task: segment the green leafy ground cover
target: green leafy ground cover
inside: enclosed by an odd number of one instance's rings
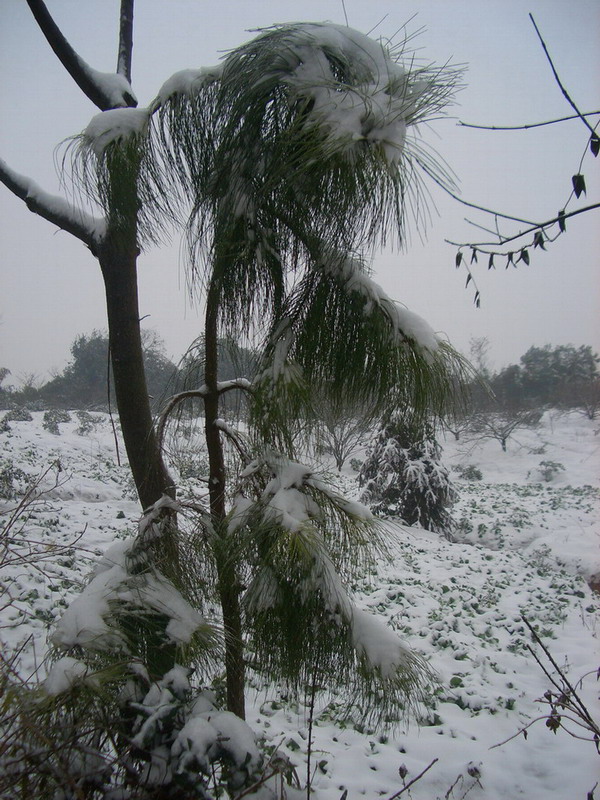
[[[504,454],[494,441],[446,443],[444,459],[453,468],[461,498],[453,511],[460,524],[456,542],[450,542],[431,532],[389,524],[392,558],[358,580],[354,590],[362,606],[376,612],[430,662],[440,680],[416,718],[405,720],[400,709],[389,730],[370,730],[345,711],[345,698],[316,694],[309,766],[308,762],[311,691],[293,701],[282,686],[265,686],[258,673],[252,676],[250,722],[266,750],[286,753],[303,783],[309,769],[317,799],[338,800],[346,788],[349,798],[390,797],[435,758],[440,759],[407,794],[417,800],[440,798],[584,798],[593,787],[599,762],[593,745],[547,729],[543,720],[501,747],[494,747],[544,713],[543,696],[549,683],[527,649],[533,642],[521,616],[525,615],[573,681],[598,668],[598,599],[587,582],[600,571],[598,444],[593,423],[579,416],[546,415],[540,429],[522,432]],[[42,413],[33,413],[33,420],[11,420],[0,435],[0,501],[3,512],[0,637],[4,653],[17,653],[21,675],[43,674],[47,637],[55,621],[82,586],[97,556],[114,540],[133,533],[139,513],[132,496],[127,467],[118,465],[110,420],[103,414],[83,430],[75,413],[69,422],[58,422],[59,435],[46,429]],[[201,497],[203,456],[193,437],[184,438],[173,460],[188,490]],[[547,481],[536,471],[542,459],[564,465]],[[592,709],[597,701],[595,681],[588,677],[580,690]],[[340,478],[345,489],[357,493],[351,469]],[[481,479],[460,478],[469,464],[481,472]],[[34,500],[18,512],[28,490],[36,491]]]

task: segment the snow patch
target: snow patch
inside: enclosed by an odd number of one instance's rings
[[[155,100],[154,105],[162,105],[175,95],[180,95],[191,97],[201,88],[207,84],[216,81],[221,77],[222,71],[222,65],[217,65],[212,67],[196,69],[187,69],[176,72],[166,80],[161,87]]]
[[[392,677],[399,669],[407,665],[410,661],[410,651],[399,639],[395,633],[379,618],[365,611],[355,608],[352,615],[352,633],[353,645],[358,652],[363,653],[371,666],[378,669],[384,678]]]
[[[289,60],[292,73],[287,82],[299,98],[311,101],[308,116],[318,125],[327,127],[331,140],[352,147],[357,141],[382,145],[385,157],[391,165],[400,161],[404,147],[407,127],[415,113],[416,102],[426,86],[421,82],[412,80],[410,74],[391,57],[387,49],[379,42],[351,28],[329,24],[296,25],[292,31]],[[358,75],[354,86],[342,85],[336,77],[328,54],[339,58],[340,54]],[[293,59],[298,63],[293,69]]]
[[[141,136],[145,134],[151,113],[148,108],[118,108],[105,111],[93,117],[84,132],[84,138],[88,140],[96,157],[100,158],[107,147],[113,142],[135,136]]]
[[[46,692],[51,695],[57,695],[70,690],[75,684],[85,682],[89,669],[86,664],[70,656],[64,656],[53,664],[43,685]]]

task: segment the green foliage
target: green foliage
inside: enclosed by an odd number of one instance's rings
[[[430,333],[426,345],[415,331],[424,327],[383,293],[368,276],[369,266],[362,254],[389,237],[403,238],[406,210],[424,201],[419,179],[423,173],[446,185],[451,179],[432,154],[410,136],[391,136],[397,125],[408,126],[416,137],[417,124],[437,116],[451,100],[458,78],[455,70],[400,66],[402,54],[353,32],[318,24],[273,27],[227,55],[221,67],[190,74],[188,82],[168,81],[132,136],[80,137],[74,149],[75,179],[111,213],[115,201],[107,187],[112,160],[130,158],[138,176],[140,238],[155,239],[170,223],[188,224],[192,278],[207,287],[207,304],[224,334],[248,334],[254,322],[267,335],[260,369],[268,389],[260,397],[271,402],[257,413],[268,428],[278,422],[277,410],[284,404],[294,418],[305,415],[288,405],[292,397],[299,408],[316,385],[338,397],[379,406],[396,402],[423,414],[425,409],[440,413],[452,391],[448,374],[464,367],[455,353]],[[360,137],[342,133],[317,106],[314,94],[326,93],[348,119],[362,126]],[[321,63],[322,76],[317,83],[305,77],[303,63],[309,51]],[[303,384],[287,391],[284,380],[295,370]],[[143,111],[131,110],[138,122]]]
[[[76,411],[76,415],[79,421],[79,426],[76,430],[76,434],[83,436],[89,435],[93,431],[95,426],[101,421],[101,417],[95,416],[84,410]]]
[[[5,367],[0,367],[0,408],[5,408],[9,406],[10,400],[11,391],[5,387],[1,385],[7,377],[11,374],[9,369]]]
[[[458,465],[454,468],[457,473],[462,480],[469,481],[478,481],[482,480],[483,476],[482,472],[476,466],[471,464],[472,465]]]
[[[395,635],[370,615],[356,609],[347,590],[352,578],[372,562],[373,555],[385,546],[381,531],[373,522],[366,508],[340,497],[319,474],[304,466],[272,453],[251,463],[244,471],[239,494],[230,515],[228,549],[247,587],[241,601],[248,634],[248,648],[252,665],[262,675],[284,686],[294,696],[315,680],[338,692],[343,705],[355,703],[365,719],[380,723],[387,718],[398,719],[398,715],[422,698],[423,682],[432,678],[426,664],[402,645]],[[371,630],[372,640],[387,641],[388,662],[380,663],[367,644],[366,629]]]
[[[0,497],[11,500],[25,493],[31,481],[31,476],[18,467],[16,467],[11,459],[0,458]]]
[[[126,796],[130,800],[144,800],[161,796],[166,780],[171,788],[170,797],[195,797],[205,800],[237,796],[244,785],[260,780],[262,759],[251,732],[242,721],[216,708],[210,693],[193,691],[189,679],[191,671],[178,666],[153,683],[140,662],[108,664],[66,657],[56,660],[45,683],[33,687],[21,682],[9,662],[0,656],[0,694],[1,700],[0,745],[4,764],[0,772],[0,792],[4,800],[53,800],[60,798],[101,798]]]
[[[372,416],[396,404],[417,420],[446,412],[465,368],[464,361],[421,320],[387,295],[369,276],[373,247],[391,238],[402,241],[408,209],[421,221],[422,175],[449,186],[450,175],[417,138],[419,125],[439,116],[451,100],[458,80],[457,70],[417,66],[411,53],[401,66],[402,48],[393,50],[349,29],[319,23],[268,28],[248,43],[230,52],[218,68],[182,74],[167,82],[149,108],[119,110],[132,124],[125,131],[100,114],[72,146],[74,180],[104,209],[111,228],[118,230],[137,225],[139,247],[158,240],[173,224],[185,227],[189,243],[191,279],[206,290],[205,352],[202,380],[191,375],[204,389],[211,515],[198,511],[197,554],[185,564],[175,546],[138,541],[149,565],[170,564],[169,578],[175,583],[196,570],[197,602],[218,596],[223,614],[228,660],[228,686],[243,675],[244,630],[259,667],[296,688],[315,670],[364,699],[365,713],[376,715],[419,698],[429,669],[384,627],[376,631],[352,605],[344,589],[360,554],[378,533],[365,509],[336,497],[313,472],[277,452],[292,453],[296,428],[314,419],[315,398],[367,408]],[[247,341],[257,329],[263,336],[252,394],[252,446],[228,428],[218,414],[224,407],[218,336]],[[223,465],[224,446],[215,430],[236,449],[235,463]],[[389,661],[381,663],[371,637],[382,638]],[[234,492],[227,483],[241,460],[243,470]],[[226,519],[224,498],[233,506]]]
[[[539,467],[539,471],[544,481],[549,482],[553,480],[560,472],[566,469],[562,463],[550,460],[540,461]]]
[[[45,411],[43,418],[43,428],[55,435],[60,435],[59,423],[71,422],[71,417],[68,411],[56,409]]]
[[[27,408],[19,406],[13,406],[2,418],[0,422],[0,429],[5,432],[10,431],[10,422],[31,421],[33,418],[30,411]]]
[[[31,421],[33,418],[31,412],[27,408],[23,407],[15,406],[14,408],[10,409],[7,413],[4,418],[8,421]]]

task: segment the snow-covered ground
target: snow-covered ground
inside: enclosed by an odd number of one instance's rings
[[[353,586],[358,603],[384,617],[435,669],[441,682],[417,720],[400,721],[394,730],[373,731],[350,719],[339,720],[337,698],[317,698],[312,736],[311,774],[317,800],[339,800],[347,789],[347,799],[392,797],[436,759],[424,776],[401,795],[416,800],[452,799],[518,800],[584,800],[600,776],[600,761],[593,744],[547,728],[543,719],[503,745],[496,747],[549,709],[539,700],[552,685],[527,649],[531,644],[549,670],[553,671],[521,619],[525,615],[572,683],[588,672],[579,692],[594,716],[599,717],[596,671],[600,662],[598,610],[600,602],[587,583],[600,573],[600,437],[597,423],[578,415],[547,412],[539,428],[516,431],[504,453],[496,440],[455,442],[450,435],[444,444],[444,463],[451,468],[461,497],[453,513],[461,523],[455,543],[417,528],[393,528],[393,558]],[[91,563],[116,539],[133,533],[139,513],[126,466],[118,466],[112,428],[107,415],[96,415],[90,431],[77,433],[82,423],[73,412],[71,422],[59,423],[60,436],[43,428],[43,413],[35,413],[32,421],[10,421],[10,430],[0,433],[0,505],[3,527],[19,503],[28,476],[44,475],[42,486],[48,488],[10,528],[0,550],[0,638],[5,655],[20,650],[19,667],[24,676],[34,673],[42,661],[52,624],[85,581]],[[251,695],[249,721],[267,748],[283,750],[295,764],[302,784],[306,780],[310,697],[294,707],[273,687]],[[202,455],[191,450],[178,461],[188,476]],[[482,472],[479,480],[458,477],[474,473],[470,466]],[[356,493],[349,468],[342,479]]]

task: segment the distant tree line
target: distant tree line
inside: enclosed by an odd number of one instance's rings
[[[600,358],[591,346],[549,345],[530,347],[517,364],[508,365],[496,373],[491,370],[487,359],[488,339],[471,339],[470,359],[476,374],[469,388],[470,405],[460,418],[448,422],[448,429],[458,434],[460,428],[470,424],[469,417],[486,412],[500,413],[509,416],[550,407],[579,410],[591,419],[595,419],[600,409]],[[65,368],[45,383],[40,383],[34,375],[20,377],[21,385],[18,389],[9,385],[10,370],[0,367],[0,408],[25,406],[32,410],[54,408],[105,410],[114,402],[111,371],[109,365],[108,337],[106,332],[95,330],[90,333],[77,336],[70,347],[70,359]],[[146,330],[143,335],[144,358],[149,392],[156,413],[167,398],[178,392],[196,388],[202,383],[204,364],[203,338],[194,341],[178,365],[167,357],[163,341],[154,330]],[[352,425],[354,415],[347,410],[331,409],[319,408],[327,451],[335,450],[338,469],[375,421],[371,420],[357,432]],[[258,361],[253,350],[222,338],[219,342],[220,358],[219,380],[224,381],[239,377],[254,377]],[[244,408],[227,409],[237,416],[244,414]],[[348,437],[348,426],[352,435]]]
[[[50,380],[40,383],[33,375],[22,377],[20,389],[12,388],[8,382],[10,371],[0,367],[0,407],[5,409],[17,406],[25,406],[32,410],[42,410],[55,408],[70,409],[107,410],[110,404],[114,405],[114,391],[109,356],[109,340],[106,332],[95,330],[90,333],[77,336],[70,347],[70,359],[63,370],[53,375]],[[196,387],[202,382],[204,355],[202,339],[195,341],[178,365],[167,357],[163,342],[155,331],[147,330],[143,332],[143,351],[148,390],[155,413],[159,410],[166,398],[180,391]],[[253,375],[254,357],[251,351],[222,339],[219,346],[222,352],[220,380],[229,380],[235,377]]]
[[[594,418],[600,404],[600,374],[598,368],[600,359],[590,346],[575,347],[570,345],[554,346],[546,345],[542,347],[532,347],[520,358],[520,364],[507,367],[493,377],[491,384],[494,394],[503,406],[530,407],[548,406],[570,408],[581,408],[589,412],[590,418]]]
[[[579,409],[591,419],[595,418],[600,408],[600,375],[599,368],[600,358],[589,345],[577,347],[569,345],[530,347],[517,364],[509,365],[495,374],[489,369],[485,356],[487,340],[472,340],[472,358],[478,378],[471,386],[472,405],[475,411],[498,411],[510,412],[527,411],[549,407],[571,409]]]

